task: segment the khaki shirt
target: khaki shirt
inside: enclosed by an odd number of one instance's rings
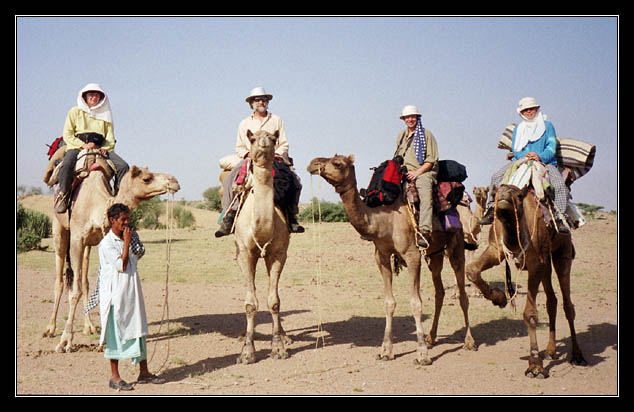
[[[409,147],[405,153],[404,152],[407,147],[410,140],[413,136],[413,131],[409,133],[409,129],[405,129],[398,134],[396,141],[397,148],[395,156],[400,155],[404,157],[404,165],[408,171],[413,171],[421,167],[423,165],[418,162],[413,143]],[[435,137],[428,129],[423,129],[426,137],[426,156],[423,163],[433,163],[432,169],[427,173],[431,172],[435,174],[438,172],[438,152],[437,143]]]
[[[241,158],[245,158],[250,149],[251,144],[247,137],[247,129],[254,133],[260,130],[264,130],[272,134],[279,130],[279,136],[276,145],[275,153],[287,162],[289,161],[288,156],[289,145],[287,139],[283,122],[280,117],[269,112],[266,118],[262,121],[252,114],[239,123],[236,144],[236,154]]]
[[[112,151],[115,146],[115,138],[112,123],[90,117],[87,113],[81,110],[77,107],[74,107],[69,110],[65,123],[63,131],[63,137],[69,149],[81,149],[85,143],[75,136],[79,134],[92,132],[101,134],[105,139],[104,144],[100,147],[108,151]]]

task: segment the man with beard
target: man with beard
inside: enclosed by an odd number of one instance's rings
[[[275,148],[276,162],[282,162],[288,166],[292,166],[292,160],[288,157],[289,146],[283,122],[280,117],[268,111],[268,105],[273,96],[265,91],[263,87],[255,87],[245,100],[249,105],[253,112],[239,123],[236,144],[236,154],[241,160],[223,180],[223,202],[225,206],[224,215],[219,230],[215,232],[215,238],[229,235],[237,212],[238,202],[232,202],[234,196],[233,183],[244,164],[249,153],[250,143],[247,137],[247,129],[254,133],[260,130],[264,130],[272,134],[278,131],[279,135]],[[299,199],[302,187],[298,176],[292,172],[296,192],[294,202],[287,206],[290,233],[304,233],[304,228],[298,224],[297,219]]]

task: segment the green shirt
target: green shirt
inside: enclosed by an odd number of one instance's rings
[[[398,134],[396,141],[397,148],[395,155],[401,155],[404,159],[404,165],[408,171],[413,171],[421,167],[422,165],[417,159],[413,144],[408,145],[413,137],[413,132],[409,132],[409,130],[405,129]],[[438,149],[436,140],[433,134],[428,129],[424,129],[426,140],[426,156],[423,163],[433,163],[432,169],[429,172],[436,174],[438,171]]]

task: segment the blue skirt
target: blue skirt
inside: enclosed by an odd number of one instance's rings
[[[146,359],[147,359],[146,337],[144,336],[123,342],[119,337],[118,329],[115,320],[114,322],[113,308],[111,305],[107,324],[105,338],[106,347],[104,353],[104,357],[108,359],[114,359],[118,360],[125,359],[131,359],[133,364],[137,364]]]

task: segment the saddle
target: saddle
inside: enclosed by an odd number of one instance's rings
[[[91,171],[100,170],[104,173],[105,180],[110,181],[114,174],[116,169],[112,161],[98,151],[98,149],[92,149],[88,150],[84,149],[78,154],[75,169],[75,180],[82,180],[86,178]],[[62,146],[50,158],[43,180],[49,187],[55,186],[58,182],[59,169],[60,171],[63,159],[67,146]],[[77,185],[74,182],[73,186]]]
[[[457,231],[463,228],[460,219],[456,206],[461,203],[466,192],[463,184],[458,182],[438,182],[433,187],[432,195],[433,211],[432,225],[434,230],[449,231]],[[418,227],[420,203],[419,195],[415,184],[408,182],[406,186],[405,193],[406,201],[416,229]]]

